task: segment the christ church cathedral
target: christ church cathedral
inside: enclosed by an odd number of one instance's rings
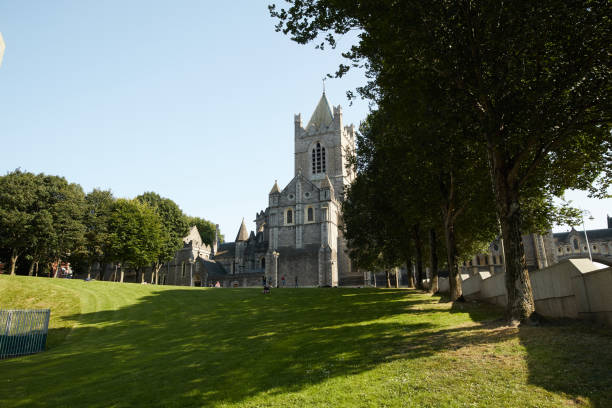
[[[184,240],[184,248],[178,252],[174,261],[162,268],[162,284],[205,286],[219,282],[222,287],[261,286],[264,277],[273,286],[309,287],[324,286],[357,286],[363,284],[363,276],[352,268],[342,231],[341,207],[344,191],[354,178],[354,174],[347,167],[348,158],[355,150],[355,130],[353,125],[343,126],[341,106],[331,108],[324,92],[305,127],[301,115],[295,115],[294,151],[295,155],[294,178],[282,189],[275,181],[268,195],[268,207],[255,215],[256,231],[249,232],[243,220],[239,228],[235,241],[221,244],[215,243],[210,248],[202,242],[194,228]]]

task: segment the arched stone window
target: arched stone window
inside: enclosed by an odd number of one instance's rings
[[[288,209],[286,212],[286,224],[293,224],[293,213],[292,209]]]
[[[326,165],[325,148],[321,146],[321,145],[318,141],[316,145],[312,150],[312,174],[326,173]]]
[[[314,209],[312,207],[308,207],[307,212],[307,221],[309,222],[313,222],[314,220]]]
[[[265,257],[262,257],[260,261],[260,265],[261,269],[265,269]]]
[[[573,242],[574,249],[577,250],[579,249],[579,244],[577,239],[574,239]]]

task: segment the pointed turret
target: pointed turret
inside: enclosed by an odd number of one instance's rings
[[[243,218],[239,231],[235,240],[237,242],[243,241],[247,241],[249,237],[249,236],[245,223]]]
[[[328,126],[333,122],[333,114],[326,96],[324,91],[320,100],[307,125],[306,130],[310,130],[311,128],[318,129],[321,125]]]
[[[274,186],[272,188],[269,194],[279,194],[280,192],[279,185],[278,187],[277,180],[275,180]]]

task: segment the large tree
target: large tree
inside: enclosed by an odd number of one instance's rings
[[[80,185],[68,182],[64,177],[47,175],[42,177],[43,188],[39,190],[40,194],[38,198],[40,203],[40,211],[47,211],[52,220],[52,228],[44,232],[45,236],[41,238],[45,243],[47,257],[51,260],[57,262],[57,267],[54,274],[56,278],[60,267],[60,261],[69,257],[75,251],[81,251],[85,244],[85,226],[83,222],[85,211],[85,195]],[[39,238],[42,231],[37,231]]]
[[[610,168],[612,97],[612,81],[610,44],[612,40],[612,10],[608,0],[517,2],[491,1],[487,2],[438,0],[430,2],[413,1],[392,2],[345,0],[291,1],[288,10],[271,9],[272,15],[278,18],[278,28],[302,44],[315,40],[323,33],[328,44],[336,45],[336,36],[359,29],[359,42],[346,55],[353,64],[365,63],[371,81],[360,90],[362,95],[379,100],[391,94],[400,103],[413,97],[397,89],[421,80],[423,71],[434,76],[435,91],[444,94],[435,104],[443,113],[455,108],[462,112],[458,126],[467,131],[460,142],[484,148],[492,185],[504,243],[508,300],[507,315],[510,321],[526,320],[535,309],[522,246],[522,204],[536,197],[561,194],[566,188],[587,188],[597,182],[601,192],[609,185],[611,179],[597,177]],[[350,65],[342,65],[338,74],[346,72]]]
[[[173,259],[176,253],[183,245],[182,238],[186,236],[189,227],[187,218],[177,204],[167,198],[163,198],[156,193],[152,192],[147,192],[135,198],[140,202],[145,203],[151,207],[159,217],[163,225],[162,234],[162,245],[156,260],[153,262],[153,270],[152,283],[158,284],[159,278],[159,271],[164,263]]]
[[[142,268],[153,264],[158,258],[165,242],[163,230],[163,223],[159,215],[148,204],[135,200],[118,199],[114,202],[109,221],[109,246],[112,259],[122,263],[121,276],[120,281],[123,281],[125,268],[131,268],[137,272],[137,281],[142,281]]]
[[[88,277],[91,277],[91,270],[94,263],[98,263],[98,276],[95,277],[103,280],[104,268],[105,264],[109,261],[110,252],[109,245],[109,225],[111,213],[113,208],[114,198],[110,190],[106,190],[95,189],[86,195],[85,199],[86,205],[85,210],[84,221],[86,228],[86,242],[82,256],[87,263]]]
[[[417,287],[421,287],[424,254],[423,235],[437,229],[442,231],[445,240],[452,301],[461,297],[461,284],[458,271],[458,258],[472,250],[481,247],[495,237],[496,227],[494,211],[490,203],[492,199],[486,168],[478,158],[479,152],[464,144],[454,143],[452,136],[458,132],[454,118],[445,118],[426,104],[400,105],[386,99],[380,101],[378,109],[372,112],[362,126],[358,136],[357,182],[371,184],[369,188],[377,190],[375,197],[380,197],[383,202],[370,209],[380,220],[376,223],[371,223],[381,241],[400,242],[396,237],[411,237],[415,255]],[[373,198],[351,195],[344,211],[369,206]],[[436,277],[432,275],[430,289],[436,290]],[[427,100],[435,95],[422,95],[417,101]],[[389,227],[383,231],[379,227],[385,220]],[[430,266],[437,271],[437,263],[435,258]],[[430,244],[427,249],[431,256],[435,253]],[[351,216],[348,221],[359,220],[358,216]],[[437,247],[434,239],[433,249]]]
[[[32,244],[33,221],[37,208],[37,194],[39,187],[39,181],[35,175],[18,169],[0,178],[0,247],[4,248],[8,254],[10,264],[9,268],[11,276],[15,274],[17,260]]]
[[[83,245],[85,228],[82,221],[84,210],[84,195],[81,187],[77,184],[67,182],[63,177],[29,173],[17,170],[0,178],[0,246],[7,249],[10,254],[10,273],[15,274],[15,265],[20,255],[26,255],[30,263],[29,275],[33,273],[33,267],[41,261],[57,263],[59,269],[59,259],[65,259]]]

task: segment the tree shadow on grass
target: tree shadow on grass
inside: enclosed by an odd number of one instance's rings
[[[546,322],[540,327],[521,327],[519,331],[520,341],[527,351],[528,356],[527,361],[529,369],[529,382],[552,392],[561,392],[573,398],[577,405],[586,405],[588,400],[593,407],[612,407],[612,331],[608,328],[602,328],[588,322],[566,321]]]
[[[520,344],[524,347],[527,355],[528,382],[554,393],[562,393],[574,400],[575,405],[590,405],[596,407],[612,407],[612,330],[589,322],[567,319],[552,319],[542,318],[542,324],[538,327],[522,325],[517,329],[505,328],[505,319],[497,319],[490,321],[489,325],[517,333]],[[488,313],[494,313],[497,309],[499,316],[504,312],[501,307],[485,303],[475,302],[455,302],[451,309],[451,313],[463,313],[467,311],[474,320],[484,320]]]
[[[276,290],[269,296],[263,296],[260,290],[231,289],[217,290],[159,290],[124,308],[65,317],[79,324],[64,343],[41,356],[7,362],[4,367],[14,378],[10,393],[0,392],[0,406],[86,406],[90,407],[165,406],[208,406],[217,404],[242,402],[261,393],[275,394],[297,391],[332,378],[359,374],[387,362],[425,357],[467,346],[504,342],[516,336],[516,330],[497,329],[497,323],[474,324],[468,315],[473,313],[476,319],[490,318],[496,314],[478,312],[478,305],[462,305],[451,310],[439,307],[437,298],[402,290],[339,290],[334,297],[326,290],[304,289]]]

